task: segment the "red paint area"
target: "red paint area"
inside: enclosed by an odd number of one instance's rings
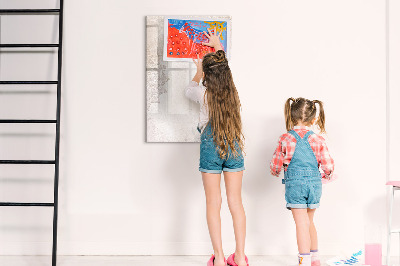
[[[172,58],[197,58],[198,53],[201,59],[205,54],[216,51],[215,49],[208,46],[203,45],[200,43],[195,43],[187,36],[191,33],[187,34],[186,35],[186,31],[189,31],[193,29],[185,27],[183,31],[179,31],[178,29],[172,27],[168,27],[168,34],[167,53],[167,57]],[[206,42],[208,40],[203,33],[200,37],[201,41]],[[197,38],[199,36],[194,36]]]

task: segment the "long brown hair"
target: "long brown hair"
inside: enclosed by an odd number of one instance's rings
[[[203,80],[203,84],[206,88],[206,95],[205,99],[207,100],[209,115],[209,122],[212,129],[215,144],[218,148],[219,155],[223,158],[227,157],[230,148],[233,156],[236,158],[243,149],[244,138],[242,132],[242,127],[240,111],[241,106],[238,94],[233,80],[231,71],[224,51],[220,50],[214,53],[209,53],[203,57],[202,65],[204,74]]]
[[[316,123],[322,133],[326,132],[325,127],[325,117],[323,105],[322,101],[316,100],[312,101],[301,97],[299,98],[290,98],[286,100],[285,107],[285,115],[286,129],[289,131],[293,129],[293,126],[297,125],[298,121],[306,124],[311,122],[315,117],[317,111],[316,104],[318,104],[320,108],[317,123]]]

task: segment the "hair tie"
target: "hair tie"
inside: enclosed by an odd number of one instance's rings
[[[211,66],[209,66],[209,68],[213,68],[219,66],[226,66],[227,64],[227,62],[222,62],[218,63],[217,61],[217,63]]]

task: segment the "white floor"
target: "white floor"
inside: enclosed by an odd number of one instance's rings
[[[205,266],[209,257],[205,256],[59,256],[57,265],[62,266],[129,266],[198,266]],[[0,256],[0,266],[44,266],[51,265],[51,257],[45,256]],[[250,256],[249,261],[251,266],[281,266],[296,265],[296,256]]]
[[[59,256],[57,265],[60,266],[137,266],[206,266],[206,263],[209,257],[203,256]],[[51,257],[47,256],[0,256],[0,266],[51,266]],[[296,256],[250,256],[249,261],[251,266],[288,266],[296,264]],[[397,265],[398,258],[393,258],[391,265]],[[323,257],[322,260],[323,261],[331,257]],[[323,266],[328,264],[322,263]]]
[[[129,266],[198,266],[205,266],[209,257],[205,256],[59,256],[57,265],[62,266]],[[51,258],[47,256],[0,256],[0,266],[44,266],[51,265]],[[259,266],[263,265],[274,266],[283,266],[294,265],[296,262],[296,257],[270,256],[253,256],[248,258],[251,266]]]

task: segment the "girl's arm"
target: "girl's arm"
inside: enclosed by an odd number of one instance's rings
[[[273,157],[270,164],[270,170],[271,174],[278,177],[282,169],[283,164],[286,152],[286,148],[282,143],[282,138],[281,136],[278,142],[278,146],[275,151],[273,155]]]
[[[202,61],[199,57],[199,55],[197,55],[197,62],[194,58],[193,61],[195,63],[197,70],[195,75],[193,79],[191,80],[198,83],[199,83],[203,76]]]
[[[330,155],[328,149],[327,145],[326,145],[325,141],[321,136],[322,142],[320,146],[320,154],[321,156],[320,161],[320,165],[323,172],[323,174],[322,178],[329,179],[332,177],[334,169],[334,161]]]
[[[201,79],[203,75],[202,67],[202,63],[198,55],[197,60],[197,61],[193,59],[193,61],[197,67],[197,71],[194,77],[187,87],[186,90],[186,97],[193,101],[198,102],[203,98],[205,91],[205,89],[199,85]]]
[[[214,51],[223,50],[220,41],[220,35],[222,34],[222,30],[218,33],[217,29],[215,27],[214,31],[212,31],[209,29],[207,29],[208,33],[206,32],[203,33],[209,38],[209,42],[208,43],[204,43],[204,42],[201,44],[212,47],[216,50]]]

